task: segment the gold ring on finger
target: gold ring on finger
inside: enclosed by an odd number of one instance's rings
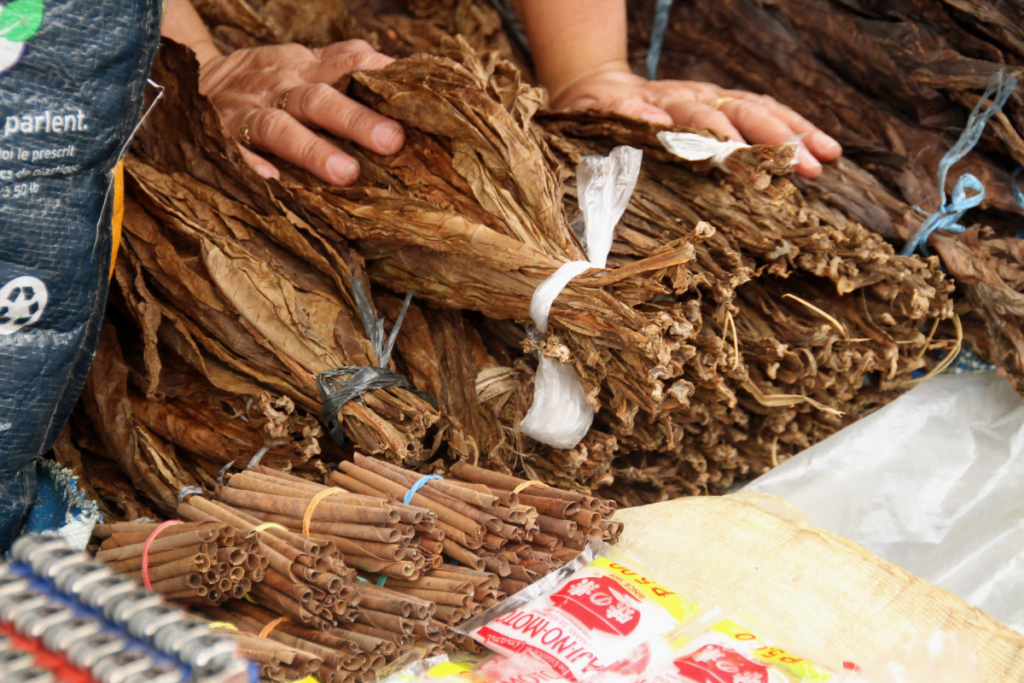
[[[274,105],[276,109],[282,110],[286,110],[289,97],[291,90],[287,90],[279,96]]]
[[[238,127],[238,136],[241,142],[247,147],[252,147],[252,142],[250,136],[250,129],[248,119],[247,117]]]
[[[718,110],[726,103],[734,100],[736,98],[727,96],[725,97],[721,97],[716,100],[712,105],[713,109]]]

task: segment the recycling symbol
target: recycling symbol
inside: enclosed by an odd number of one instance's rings
[[[0,290],[0,335],[9,335],[37,322],[44,312],[48,299],[48,293],[45,284],[35,277],[27,276],[22,276],[7,282]]]
[[[26,42],[36,34],[42,24],[44,9],[44,0],[14,0],[0,7],[0,74],[16,64],[20,58]]]

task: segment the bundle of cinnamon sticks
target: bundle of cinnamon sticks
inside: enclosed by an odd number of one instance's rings
[[[118,523],[99,525],[94,528],[95,537],[103,539],[96,556],[116,572],[125,574],[142,582],[167,599],[192,604],[219,604],[225,600],[244,596],[263,579],[269,562],[254,534],[241,533],[232,525],[213,521],[198,521],[159,528],[159,523]]]
[[[147,570],[156,591],[200,607],[212,621],[234,625],[239,645],[270,680],[293,680],[312,674],[324,683],[368,682],[387,663],[414,650],[423,656],[476,647],[450,628],[492,606],[576,557],[591,538],[615,544],[623,526],[611,520],[615,503],[462,464],[453,467],[450,478],[415,473],[356,453],[353,462],[343,462],[324,485],[260,465],[224,476],[213,500],[201,495],[185,495],[176,512],[185,522],[154,532],[157,524],[111,524],[97,527],[103,542],[98,556],[113,562],[113,568],[141,577],[141,546],[149,541]],[[203,584],[214,561],[245,568],[255,560],[258,570],[227,590]]]

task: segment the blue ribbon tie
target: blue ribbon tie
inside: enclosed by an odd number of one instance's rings
[[[415,482],[412,486],[406,493],[403,499],[404,504],[410,505],[414,495],[428,482],[432,480],[442,480],[444,477],[437,475],[426,475]]]

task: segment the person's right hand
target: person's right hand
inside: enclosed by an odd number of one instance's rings
[[[377,52],[363,40],[351,40],[312,50],[297,44],[278,45],[245,49],[204,61],[200,69],[200,90],[216,108],[227,131],[243,145],[243,157],[264,177],[280,178],[279,170],[254,150],[265,151],[311,172],[326,182],[338,186],[351,185],[359,175],[359,165],[354,159],[312,131],[310,127],[321,128],[339,137],[351,140],[376,153],[388,155],[398,152],[404,143],[404,132],[399,124],[344,96],[333,86],[346,74],[357,71],[379,69],[391,63],[393,59]]]

